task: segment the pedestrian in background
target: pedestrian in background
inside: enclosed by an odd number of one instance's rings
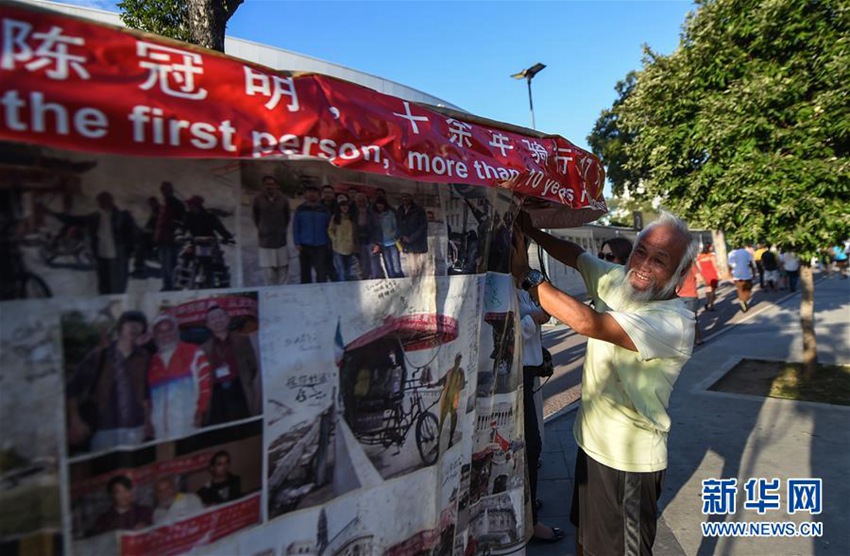
[[[695,323],[695,345],[700,345],[703,343],[698,320],[699,302],[697,282],[697,270],[696,265],[693,265],[688,272],[677,291],[677,295],[684,301],[685,305],[690,311],[694,313]]]
[[[706,243],[703,248],[702,252],[696,257],[696,266],[699,273],[707,287],[705,307],[707,311],[715,311],[716,290],[719,284],[719,273],[717,267],[717,262],[712,243]]]
[[[780,255],[780,262],[788,280],[788,286],[791,292],[796,292],[800,271],[800,262],[795,252],[790,250],[788,251],[783,251]]]
[[[738,248],[730,252],[728,256],[728,263],[731,277],[734,281],[736,286],[738,302],[741,308],[742,312],[747,312],[749,307],[749,301],[751,300],[754,274],[754,266],[753,259],[749,252],[746,248]]]

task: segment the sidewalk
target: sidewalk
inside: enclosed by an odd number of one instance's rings
[[[779,299],[772,305],[711,337],[682,370],[671,400],[670,412],[673,423],[668,445],[669,461],[654,552],[659,556],[786,554],[850,554],[850,528],[846,517],[850,514],[850,407],[715,392],[706,390],[742,358],[802,361],[802,336],[799,319],[800,293]],[[569,522],[576,448],[572,433],[576,404],[547,419],[538,494],[543,503],[539,520],[566,530],[568,537],[557,544],[529,544],[526,553],[532,556],[575,555],[575,530]],[[823,537],[763,538],[703,538],[700,525],[707,517],[702,515],[702,479],[738,478],[737,511],[721,521],[822,522]],[[817,280],[815,288],[815,317],[819,362],[850,365],[850,281],[834,277]],[[786,483],[788,478],[822,478],[823,512],[819,515],[786,512]],[[780,510],[769,510],[764,516],[742,507],[746,497],[742,486],[750,478],[781,479]]]

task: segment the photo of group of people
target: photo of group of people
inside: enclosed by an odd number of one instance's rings
[[[134,447],[144,442],[170,440],[195,434],[203,428],[257,416],[262,412],[262,378],[255,342],[259,324],[256,293],[245,292],[204,298],[173,306],[161,303],[156,314],[149,316],[137,309],[118,310],[121,302],[105,301],[91,314],[76,310],[62,314],[62,338],[65,356],[68,453],[100,452],[124,446]]]
[[[262,425],[258,420],[203,433],[188,440],[176,440],[77,461],[69,469],[74,548],[81,553],[176,553],[200,541],[206,543],[233,530],[257,523],[261,517],[259,498],[262,461],[260,457]],[[233,521],[225,532],[211,515],[217,513],[229,516]],[[176,534],[174,526],[192,521],[193,527],[184,527],[182,534]]]
[[[245,253],[244,258],[246,285],[277,285],[291,283],[313,283],[412,277],[438,274],[437,267],[445,268],[445,261],[437,264],[441,249],[434,249],[443,213],[436,186],[428,184],[412,184],[401,187],[396,183],[373,179],[367,183],[350,173],[309,162],[287,164],[256,162],[242,167],[242,191],[250,197],[250,220],[243,218],[243,234],[256,234],[256,253]]]
[[[41,147],[0,143],[0,160],[11,157],[17,161],[0,179],[0,250],[14,271],[2,276],[1,299],[251,287],[482,273],[488,271],[507,273],[511,226],[516,209],[507,193],[486,188],[409,182],[343,170],[319,161],[244,161],[236,164],[202,160],[150,162],[144,158],[109,155],[92,155]]]
[[[418,527],[374,536],[364,522],[330,516],[340,531],[335,547],[348,535],[383,551],[404,553],[410,546],[442,550],[463,547],[479,502],[518,488],[503,479],[503,466],[518,467],[513,454],[523,439],[505,422],[496,436],[476,429],[476,415],[517,394],[516,340],[509,274],[510,230],[517,206],[506,192],[462,185],[437,185],[355,173],[317,161],[166,161],[153,167],[144,158],[92,155],[20,146],[26,172],[1,176],[15,185],[1,190],[2,244],[14,273],[4,276],[3,301],[33,308],[32,334],[12,331],[28,365],[24,380],[51,385],[60,400],[50,450],[34,452],[4,478],[3,489],[31,468],[41,483],[28,486],[29,500],[49,486],[54,508],[37,516],[28,528],[77,553],[172,554],[234,541],[227,536],[262,522],[272,529],[307,510],[330,507],[344,498],[360,501],[400,477],[442,485],[432,513],[418,517]],[[70,500],[71,519],[61,522],[61,499]],[[50,295],[56,300],[4,301]]]
[[[229,287],[237,281],[232,274],[238,270],[239,252],[234,248],[239,168],[213,161],[151,161],[135,157],[83,154],[28,145],[0,143],[0,225],[0,251],[11,260],[14,271],[3,276],[2,299],[132,293]],[[2,160],[13,160],[14,164],[4,165]]]

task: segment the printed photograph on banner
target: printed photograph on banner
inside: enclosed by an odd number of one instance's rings
[[[492,234],[496,229],[495,220],[498,214],[501,223],[501,212],[496,210],[495,203],[497,198],[496,191],[490,188],[480,187],[463,184],[452,184],[439,187],[445,208],[446,235],[448,240],[447,257],[447,271],[449,275],[483,273],[488,267],[491,241],[497,240]]]
[[[441,513],[434,504],[435,498],[431,496],[410,496],[411,492],[436,492],[436,474],[430,468],[411,475],[403,481],[387,482],[364,491],[350,493],[318,508],[302,511],[289,515],[284,520],[272,521],[264,529],[248,532],[242,539],[242,554],[270,554],[289,555],[298,554],[333,555],[356,554],[377,554],[398,556],[413,554],[452,554],[441,550],[441,522],[447,524],[452,515],[448,512]]]
[[[495,549],[505,549],[524,541],[524,518],[523,501],[524,493],[522,489],[516,489],[508,492],[501,492],[481,499],[471,507],[467,545],[467,553],[476,554],[486,553]]]
[[[511,393],[478,399],[471,462],[469,485],[469,503],[475,505],[481,498],[511,490],[523,488],[525,475],[524,440],[522,436],[519,402],[516,393]]]
[[[418,296],[410,280],[383,280],[348,284],[332,289],[315,286],[308,289],[265,291],[262,300],[264,312],[263,353],[266,376],[275,377],[266,387],[266,449],[268,457],[269,517],[324,503],[348,491],[377,484],[437,463],[439,456],[459,451],[467,435],[464,417],[474,406],[474,370],[477,360],[479,283],[477,276],[455,280],[441,279],[437,284],[436,297]]]
[[[472,441],[473,434],[464,437],[464,447],[463,451],[441,459],[438,475],[439,479],[436,503],[439,509],[438,530],[438,540],[434,554],[463,554],[466,535],[457,533],[466,529],[469,486],[468,487],[469,468],[468,463],[471,457]],[[472,412],[465,417],[464,430],[472,430],[475,425]],[[463,478],[465,466],[467,470],[466,474],[467,480],[465,485]],[[461,513],[465,514],[461,520]]]
[[[261,518],[262,425],[259,419],[208,431],[186,439],[165,442],[125,451],[118,451],[72,463],[69,468],[73,547],[74,553],[138,555],[147,554],[180,554],[198,545],[204,545],[258,523]]]
[[[510,264],[511,244],[513,233],[513,225],[520,206],[514,202],[508,193],[497,190],[491,190],[493,218],[490,234],[491,239],[487,259],[487,271],[506,274],[510,274]]]
[[[517,360],[520,353],[518,342],[520,339],[516,332],[516,299],[512,276],[508,274],[498,274],[490,272],[486,276],[484,286],[483,314],[478,318],[482,318],[478,368],[477,395],[483,397],[515,391],[520,383],[522,368]]]
[[[62,395],[61,351],[59,323],[48,302],[10,302],[3,305],[4,318],[0,320],[0,420],[3,440],[0,450],[0,554],[12,556],[32,553],[37,549],[39,554],[62,554],[62,530],[59,465],[62,424],[62,405],[55,403]]]
[[[242,162],[240,237],[244,238],[242,253],[245,284],[255,286],[297,283],[336,282],[446,274],[442,261],[443,211],[437,192],[437,186],[346,171],[320,161]]]
[[[65,396],[68,452],[71,456],[137,446],[145,442],[169,440],[196,434],[205,428],[259,416],[262,411],[262,375],[259,362],[257,338],[259,323],[256,292],[235,292],[215,295],[181,294],[151,294],[135,298],[93,298],[61,314],[61,337],[64,354]]]
[[[221,161],[152,159],[65,151],[30,145],[0,143],[0,182],[2,189],[0,244],[5,260],[12,261],[13,272],[2,274],[2,299],[108,294],[231,287],[231,274],[238,275],[234,233],[237,206],[235,192],[238,181],[239,163]]]

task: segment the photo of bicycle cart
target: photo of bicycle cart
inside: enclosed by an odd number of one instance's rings
[[[340,387],[344,410],[344,417],[355,437],[362,444],[389,448],[393,446],[399,451],[406,442],[410,431],[414,429],[417,449],[424,465],[431,465],[436,462],[439,452],[440,426],[433,408],[441,400],[433,382],[430,365],[415,366],[410,364],[407,353],[414,351],[437,348],[458,338],[458,323],[454,318],[435,314],[417,314],[397,317],[388,317],[382,325],[344,346],[340,367]]]

